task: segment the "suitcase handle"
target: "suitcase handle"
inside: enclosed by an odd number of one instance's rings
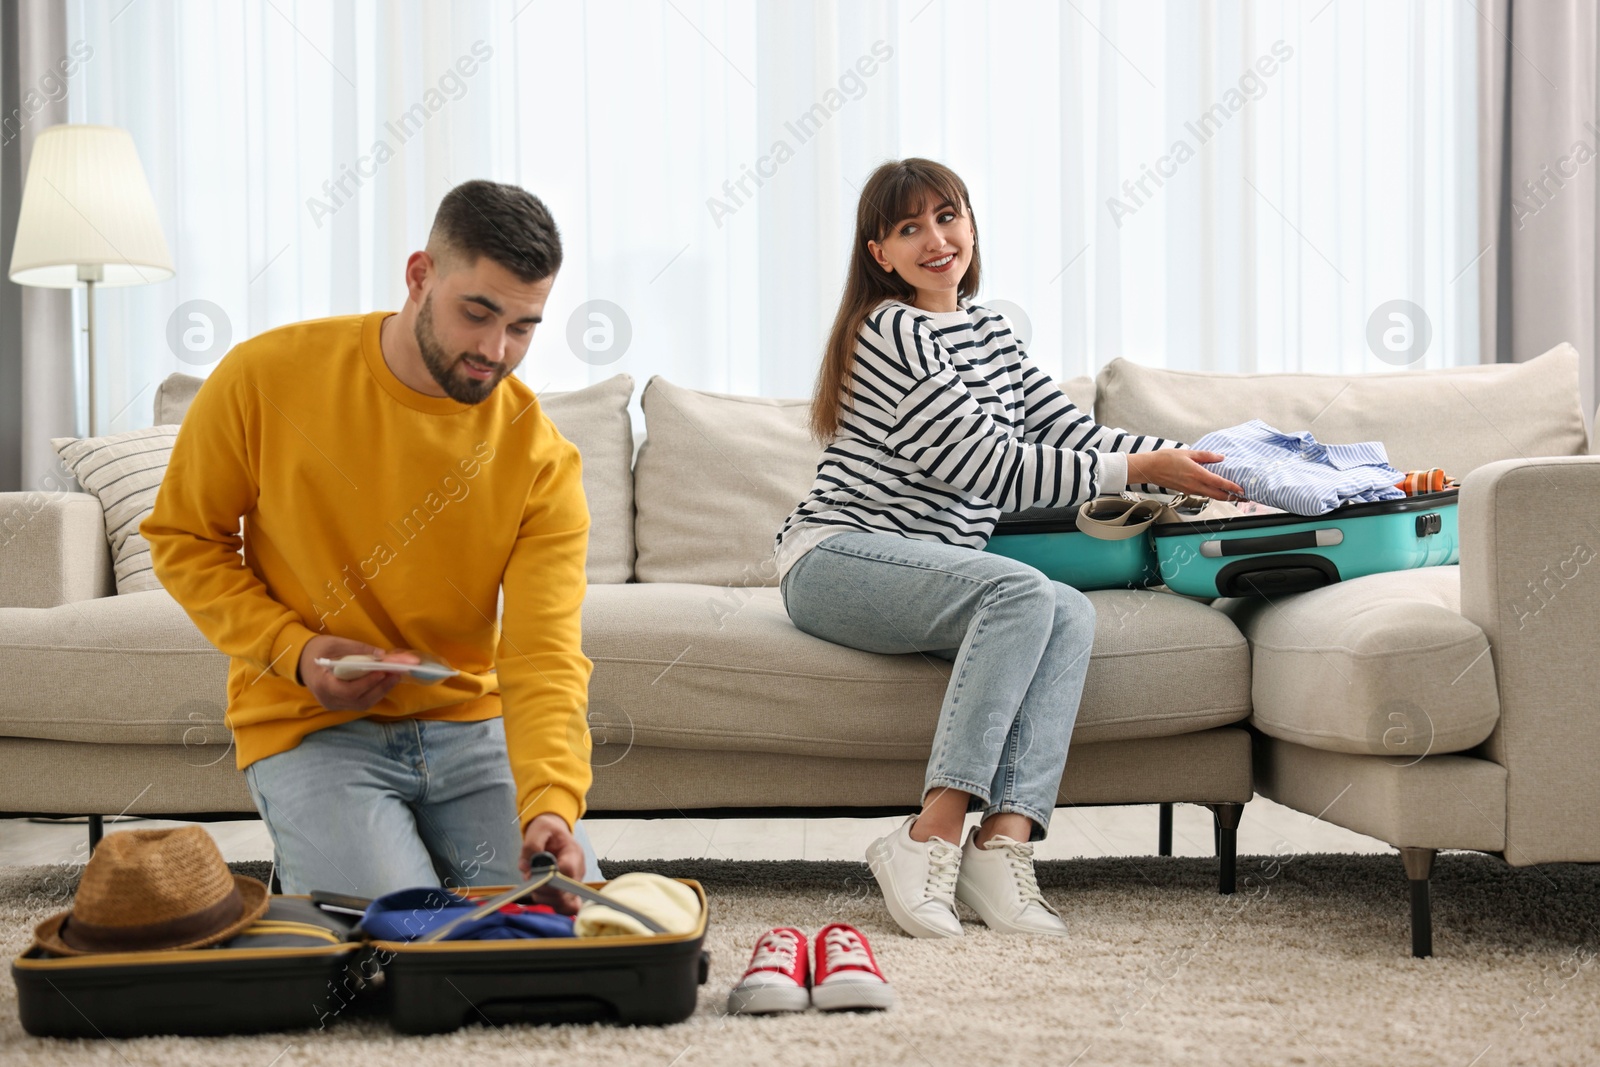
[[[373,899],[329,891],[319,890],[312,890],[309,895],[312,904],[323,910],[360,917],[364,915]]]
[[[1238,559],[1222,565],[1215,578],[1218,595],[1225,597],[1269,596],[1275,593],[1282,594],[1302,592],[1339,582],[1341,578],[1336,566],[1325,556],[1306,554],[1282,554]]]
[[[1269,552],[1317,548],[1337,545],[1343,542],[1343,532],[1335,527],[1260,537],[1225,540],[1211,540],[1200,542],[1199,551],[1201,556],[1213,558]]]

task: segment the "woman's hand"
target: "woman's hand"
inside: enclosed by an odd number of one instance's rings
[[[1202,496],[1220,500],[1245,499],[1245,494],[1241,487],[1200,465],[1221,462],[1225,457],[1219,453],[1186,449],[1160,449],[1152,452],[1127,454],[1129,484],[1154,484],[1168,490]]]

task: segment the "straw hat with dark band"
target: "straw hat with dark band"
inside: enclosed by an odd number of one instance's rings
[[[104,837],[87,863],[70,910],[50,917],[35,928],[36,945],[51,953],[59,955],[199,948],[235,936],[266,912],[269,901],[269,888],[257,880],[230,872],[210,834],[198,825],[175,828],[121,831]]]

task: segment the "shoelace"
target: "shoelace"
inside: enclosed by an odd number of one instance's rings
[[[797,943],[793,935],[769,931],[758,943],[747,972],[762,969],[774,969],[791,974],[795,967]]]
[[[953,902],[961,858],[961,849],[941,839],[931,839],[931,846],[926,884],[926,891],[930,897],[947,902]]]
[[[1044,899],[1038,887],[1033,862],[1033,844],[1000,839],[995,850],[1004,851],[1016,882],[1023,907],[1035,903],[1053,911]]]
[[[855,935],[843,929],[836,928],[829,931],[824,943],[827,963],[827,970],[832,971],[847,967],[855,966],[870,971],[876,971],[874,963],[861,942]]]

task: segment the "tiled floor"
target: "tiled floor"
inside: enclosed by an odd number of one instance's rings
[[[658,820],[600,819],[587,822],[601,859],[674,859],[678,858],[860,860],[868,843],[899,821],[893,818],[868,819],[680,819]],[[1039,859],[1155,854],[1157,839],[1157,810],[1154,806],[1059,809],[1048,838],[1037,847]],[[1394,852],[1389,845],[1259,798],[1246,807],[1239,831],[1239,854],[1339,852]],[[83,824],[38,823],[27,820],[0,820],[0,866],[77,862],[87,859],[87,830]],[[271,845],[260,821],[206,823],[227,860],[271,859]],[[1179,804],[1174,817],[1174,855],[1212,856],[1212,818],[1208,809]],[[174,825],[166,822],[136,820],[107,824],[107,829]]]

